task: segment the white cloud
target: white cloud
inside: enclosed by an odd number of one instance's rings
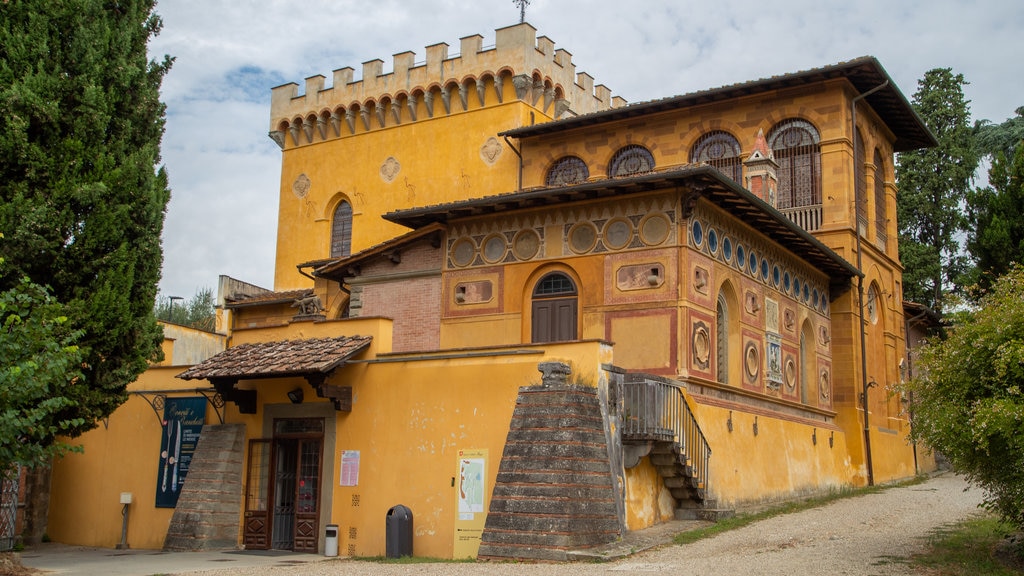
[[[461,37],[482,33],[485,45],[493,43],[495,29],[518,23],[518,10],[510,0],[411,2],[384,0],[370,3],[351,0],[165,0],[156,6],[165,23],[163,31],[150,46],[153,57],[171,53],[177,59],[162,88],[169,115],[162,156],[170,175],[173,195],[164,231],[164,294],[189,296],[199,287],[214,286],[220,273],[272,287],[281,152],[268,138],[270,87],[320,73],[330,79],[332,70],[350,65],[360,75],[362,62],[380,58],[390,70],[392,54],[413,50],[422,59],[425,46],[445,41],[456,54]],[[997,0],[865,1],[840,4],[810,0],[698,2],[694,0],[647,0],[639,2],[532,0],[526,20],[573,55],[577,67],[631,102],[648,100],[827,65],[865,55],[877,56],[909,101],[919,79],[930,68],[950,67],[966,76],[975,118],[1003,121],[1024,103],[1024,65],[1018,60],[1024,46],[1024,4]]]

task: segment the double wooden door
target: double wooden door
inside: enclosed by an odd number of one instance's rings
[[[249,453],[244,534],[244,541],[246,549],[278,549],[317,553],[319,537],[320,489],[322,469],[322,427],[319,435],[308,430],[298,433],[286,433],[291,428],[275,424],[275,431],[282,430],[286,432],[271,439],[250,440]]]

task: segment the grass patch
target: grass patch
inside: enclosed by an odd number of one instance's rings
[[[996,558],[994,551],[1012,530],[995,516],[987,515],[970,519],[963,522],[938,529],[929,537],[927,550],[906,560],[908,564],[931,576],[958,576],[962,575],[1017,576],[1024,574],[1024,560],[1020,555],[1022,550],[1017,550],[1014,558],[1017,562],[1017,570]]]
[[[733,517],[720,520],[714,524],[706,527],[680,533],[676,535],[673,540],[675,544],[687,544],[728,531],[743,527],[756,522],[777,516],[816,508],[841,499],[881,492],[890,488],[916,485],[924,482],[926,477],[920,476],[903,482],[870,487],[854,488],[845,488],[823,495],[779,504],[757,512],[737,514]]]

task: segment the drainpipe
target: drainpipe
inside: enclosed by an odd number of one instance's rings
[[[919,320],[926,316],[929,312],[925,311],[913,317],[905,320],[905,327],[906,371],[907,378],[911,378],[913,373],[913,361],[909,344],[909,333],[911,326]],[[913,409],[914,403],[912,390],[908,394],[908,415],[911,432],[913,434],[914,426],[914,418]],[[917,448],[917,442],[913,442],[912,446],[915,470],[915,474],[919,474],[919,466]]]
[[[863,168],[855,166],[854,179],[855,212],[854,216],[855,246],[857,257],[857,268],[860,273],[858,277],[858,293],[860,332],[860,345],[862,384],[862,392],[861,396],[864,413],[864,424],[863,428],[865,452],[865,458],[868,486],[874,486],[874,479],[871,449],[868,400],[868,392],[873,383],[869,383],[867,372],[865,324],[864,320],[864,288],[863,284],[864,276],[862,268],[862,246],[858,220],[860,211],[861,198],[857,193],[856,186],[857,170]],[[851,102],[852,131],[850,136],[856,149],[856,106],[859,101],[889,85],[888,79],[881,84],[870,90],[854,97]]]
[[[523,161],[521,150],[517,150],[512,144],[507,135],[502,137],[511,150],[517,155],[518,159],[518,180],[517,191],[522,192]]]

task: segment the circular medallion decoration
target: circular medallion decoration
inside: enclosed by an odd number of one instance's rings
[[[748,342],[744,356],[745,361],[744,363],[746,372],[749,379],[756,379],[759,373],[760,363],[757,347],[753,342]]]
[[[762,257],[760,271],[761,269],[761,278],[763,282],[768,282],[769,276],[769,264],[766,258]]]
[[[589,252],[596,245],[597,237],[597,231],[595,226],[588,222],[583,222],[577,224],[570,229],[569,234],[569,244],[572,251],[579,254]]]
[[[703,240],[703,228],[701,222],[696,220],[692,222],[691,230],[691,234],[693,239],[694,244],[698,247],[702,246]]]
[[[693,353],[695,361],[700,364],[706,366],[709,360],[710,354],[710,338],[707,330],[703,325],[699,325],[694,331],[693,340]]]
[[[819,306],[820,300],[820,295],[816,287],[813,291],[812,296],[812,305],[816,310]]]
[[[495,263],[500,261],[504,258],[507,248],[506,238],[498,234],[487,237],[483,244],[483,257],[486,262],[491,263]]]
[[[799,299],[801,291],[801,283],[799,278],[794,277],[793,282],[793,297]]]
[[[745,249],[743,245],[738,243],[736,249],[736,261],[738,268],[742,271],[746,264],[745,255]]]
[[[726,263],[730,263],[732,260],[733,252],[733,248],[732,243],[730,238],[726,236],[727,237],[723,237],[722,244],[722,254],[724,259]]]
[[[784,376],[788,388],[792,389],[795,388],[796,380],[796,368],[794,360],[791,358],[787,358],[785,365],[785,372]]]
[[[657,245],[662,243],[669,237],[670,226],[667,217],[662,214],[654,214],[649,216],[640,223],[640,235],[643,242],[648,245]]]
[[[752,249],[750,252],[748,266],[750,273],[756,277],[757,273],[758,263],[758,259],[756,255]]]
[[[822,370],[819,379],[819,392],[820,396],[823,401],[827,401],[830,396],[830,379],[829,374],[827,370]]]
[[[519,232],[513,239],[513,252],[519,260],[530,260],[538,253],[540,245],[540,239],[536,231],[531,229],[526,229]]]
[[[718,238],[717,231],[713,228],[709,227],[708,234],[708,248],[711,254],[716,254],[718,250]]]
[[[792,281],[789,272],[785,272],[784,277],[783,284],[784,292],[789,293],[791,290]]]
[[[632,235],[632,228],[631,224],[627,219],[617,218],[608,222],[604,229],[604,244],[610,248],[618,250],[626,247],[630,242]]]
[[[772,267],[772,280],[773,286],[777,289],[779,285],[780,281],[781,272],[779,267],[777,264]]]
[[[308,193],[311,185],[311,181],[306,174],[302,173],[296,179],[293,184],[293,193],[298,198],[304,198]]]
[[[808,285],[805,281],[802,288],[802,292],[803,300],[804,304],[808,304],[810,300],[810,290]]]
[[[468,238],[462,238],[455,243],[451,250],[451,258],[454,265],[459,267],[463,267],[469,265],[473,259],[475,251],[475,246],[472,240]]]

